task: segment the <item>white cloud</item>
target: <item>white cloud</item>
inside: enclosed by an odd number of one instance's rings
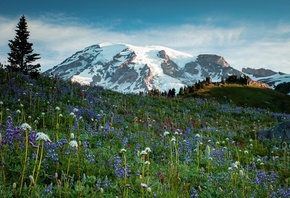
[[[259,68],[264,67],[278,71],[290,73],[290,57],[288,53],[290,48],[290,25],[279,24],[275,27],[260,26],[247,24],[243,24],[223,27],[211,25],[193,25],[189,24],[167,27],[155,27],[151,29],[133,30],[125,32],[117,32],[112,30],[104,25],[94,27],[83,24],[78,21],[74,23],[65,23],[65,17],[60,24],[52,18],[48,21],[44,18],[39,18],[38,20],[27,18],[28,28],[30,32],[30,37],[29,41],[33,43],[34,52],[42,54],[39,61],[42,65],[42,72],[58,64],[76,52],[90,45],[102,42],[125,43],[136,45],[161,45],[169,47],[195,55],[202,53],[209,53],[221,55],[235,68],[240,69],[243,67],[252,67]],[[0,17],[0,62],[6,59],[9,49],[7,44],[9,39],[13,39],[15,35],[15,28],[19,19],[11,19]]]

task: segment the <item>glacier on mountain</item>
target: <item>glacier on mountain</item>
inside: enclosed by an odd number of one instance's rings
[[[235,69],[221,56],[210,54],[204,54],[195,56],[162,46],[137,46],[126,44],[102,43],[90,46],[76,53],[51,69],[48,70],[44,73],[56,75],[66,80],[70,80],[93,86],[99,86],[116,91],[126,93],[133,93],[146,92],[153,89],[158,89],[161,91],[167,91],[173,88],[177,90],[181,87],[190,86],[199,81],[205,80],[207,76],[211,78],[213,82],[221,81],[222,78],[226,79],[229,75],[244,75],[241,71]]]

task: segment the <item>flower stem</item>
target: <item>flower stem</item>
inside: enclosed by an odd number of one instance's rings
[[[69,153],[68,163],[67,170],[67,177],[69,173],[70,163],[71,153]]]
[[[35,163],[34,161],[34,166],[32,174],[33,178],[34,177],[34,173],[35,173],[36,166],[38,159],[39,148],[40,146],[38,141],[37,149]]]
[[[2,176],[3,180],[4,190],[6,189],[6,180],[4,166],[4,157],[2,153],[2,146],[0,149],[1,159],[2,164],[1,162],[2,172]]]
[[[38,166],[37,173],[35,179],[35,186],[37,183],[37,181],[39,174],[41,166],[43,155],[44,145],[44,141],[42,141],[41,148],[41,152]]]
[[[26,169],[27,162],[28,148],[28,130],[25,130],[25,146],[26,144],[25,156],[23,168],[21,179],[20,189],[19,193],[21,196],[23,184],[25,171]]]

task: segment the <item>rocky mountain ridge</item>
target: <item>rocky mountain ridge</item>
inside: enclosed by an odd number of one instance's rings
[[[181,52],[161,46],[146,46],[142,47],[125,44],[102,43],[90,46],[76,53],[51,69],[44,73],[56,75],[62,78],[87,84],[100,86],[120,92],[133,93],[146,92],[153,89],[158,89],[161,91],[166,91],[173,88],[178,89],[185,86],[190,86],[196,82],[206,79],[206,77],[210,77],[212,81],[218,82],[232,75],[240,76],[244,73],[234,68],[221,56],[210,54],[202,54],[195,57],[189,54]]]
[[[248,68],[242,68],[242,72],[244,72],[244,73],[253,75],[255,77],[264,77],[271,76],[279,73],[274,71],[273,70],[261,68],[260,69],[256,69],[247,67]]]

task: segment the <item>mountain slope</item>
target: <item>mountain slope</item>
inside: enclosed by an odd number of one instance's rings
[[[184,86],[191,85],[199,80],[203,80],[207,77],[211,77],[212,81],[220,81],[222,77],[226,78],[230,75],[236,75],[240,76],[243,73],[233,68],[225,61],[223,57],[215,55],[200,55],[196,57],[186,53],[181,52],[168,48],[160,46],[150,46],[142,47],[125,44],[121,44],[101,43],[102,44],[93,45],[75,53],[60,64],[44,73],[48,74],[52,73],[64,79],[69,79],[87,84],[100,86],[120,92],[130,92],[134,93],[145,92],[152,89],[158,89],[162,91],[166,91],[173,88],[178,89]]]
[[[227,84],[222,86],[206,86],[202,89],[196,91],[184,96],[187,97],[199,97],[203,98],[214,99],[222,102],[226,102],[233,103],[239,106],[246,107],[260,108],[265,109],[276,112],[290,113],[290,96],[285,94],[280,93],[271,89],[262,89],[257,87],[251,86],[246,86],[235,84]]]
[[[260,69],[244,68],[243,67],[242,72],[249,76],[253,80],[266,83],[272,87],[273,89],[279,85],[279,84],[288,83],[290,82],[290,74],[286,74],[281,72],[275,72],[271,70],[267,69],[263,69],[263,68]]]

